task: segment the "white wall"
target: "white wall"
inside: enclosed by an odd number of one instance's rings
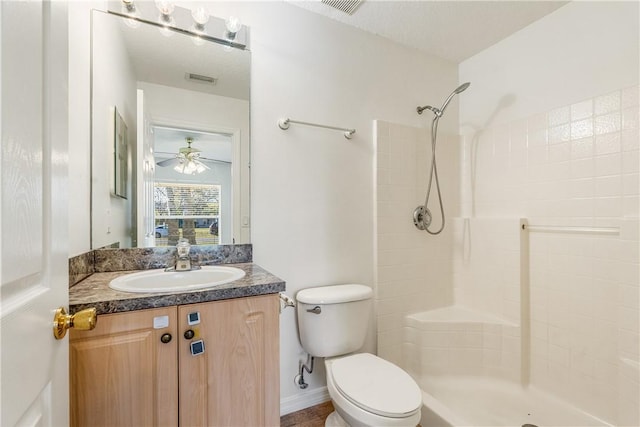
[[[459,65],[460,80],[473,82],[467,96],[461,97],[460,120],[464,143],[461,212],[474,217],[527,217],[531,224],[545,225],[614,227],[620,229],[619,236],[597,236],[586,234],[547,234],[531,232],[529,249],[531,330],[531,383],[563,398],[578,407],[616,425],[639,425],[638,402],[640,395],[639,361],[640,291],[638,240],[639,220],[639,52],[639,6],[637,2],[573,2]]]
[[[460,64],[460,81],[472,81],[471,89],[466,91],[460,109],[462,131],[468,131],[470,127],[485,127],[488,120],[494,125],[511,121],[600,94],[637,84],[638,30],[638,15],[633,2],[579,1],[567,5]],[[499,109],[501,101],[508,106]]]

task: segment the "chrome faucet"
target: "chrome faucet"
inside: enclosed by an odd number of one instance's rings
[[[200,269],[200,266],[192,266],[191,260],[189,256],[190,251],[191,247],[187,239],[181,238],[178,242],[176,246],[176,262],[174,267],[169,267],[164,271],[188,271]]]

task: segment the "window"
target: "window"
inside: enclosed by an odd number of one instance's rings
[[[156,182],[154,186],[154,199],[157,245],[174,245],[180,237],[188,238],[191,244],[218,244],[220,240],[220,201],[221,185],[188,184],[168,183]]]

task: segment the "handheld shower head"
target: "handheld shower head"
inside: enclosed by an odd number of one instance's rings
[[[470,82],[465,82],[467,83],[464,83],[455,89],[454,92],[455,94],[459,94],[465,90],[470,86]]]
[[[445,101],[440,109],[441,115],[443,114],[447,106],[452,99],[455,95],[459,94],[465,90],[470,86],[470,82],[466,82],[455,89],[449,96]]]
[[[418,114],[422,114],[425,109],[427,109],[431,111],[439,118],[442,116],[446,108],[453,97],[457,94],[459,94],[465,90],[470,86],[470,82],[466,82],[456,88],[448,97],[445,101],[440,109],[431,106],[417,107]]]

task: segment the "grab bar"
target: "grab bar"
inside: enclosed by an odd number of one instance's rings
[[[521,224],[522,229],[531,232],[558,233],[581,234],[606,235],[620,235],[620,227],[598,227],[576,226],[567,226],[535,225]]]

